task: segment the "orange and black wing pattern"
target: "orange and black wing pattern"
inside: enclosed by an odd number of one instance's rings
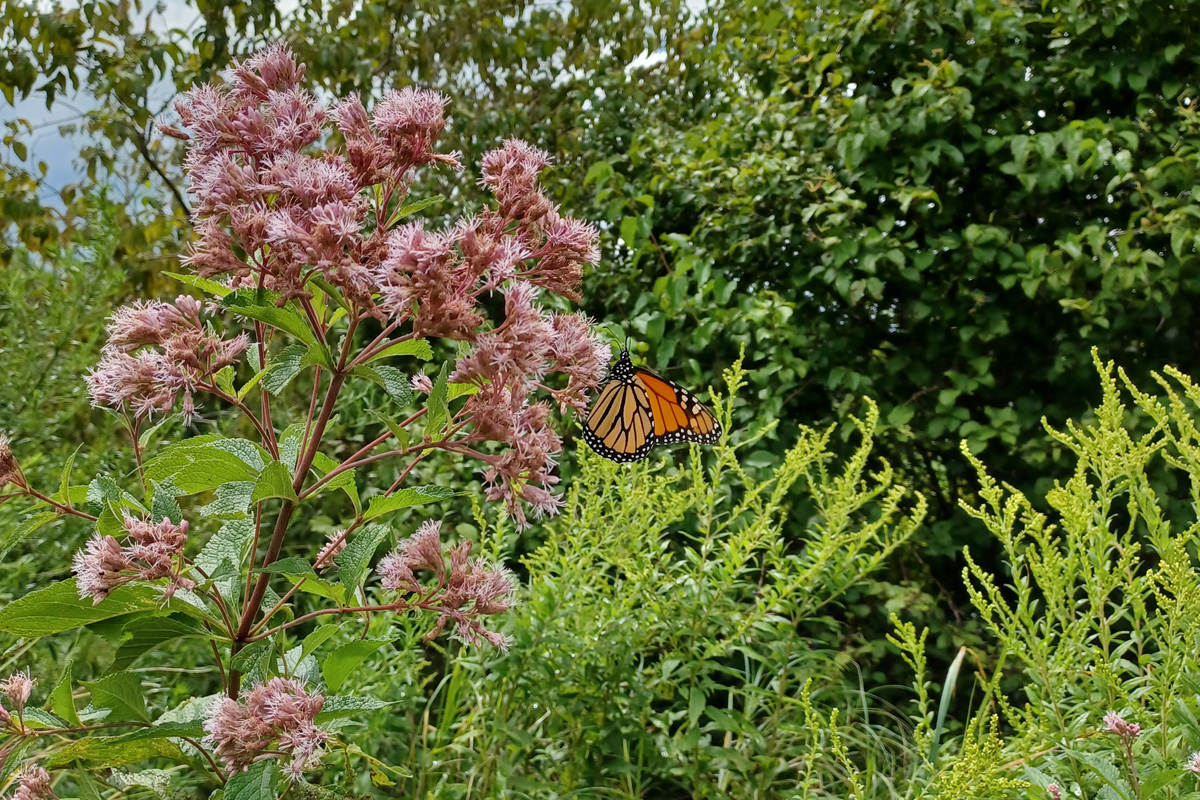
[[[670,381],[645,370],[633,367],[627,351],[623,351],[611,370],[609,379],[603,387],[584,424],[583,437],[590,447],[601,456],[619,462],[631,462],[645,458],[654,446],[680,442],[715,443],[720,435],[720,427],[712,413],[688,391]]]

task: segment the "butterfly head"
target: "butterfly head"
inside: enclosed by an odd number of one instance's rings
[[[610,378],[617,380],[627,382],[631,381],[634,375],[634,371],[628,348],[624,348],[620,353],[617,360],[610,368]]]

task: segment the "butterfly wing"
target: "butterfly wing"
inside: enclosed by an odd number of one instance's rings
[[[644,389],[650,405],[650,413],[654,426],[649,442],[649,446],[679,442],[694,442],[702,444],[716,444],[721,432],[720,426],[712,413],[688,390],[662,377],[641,369],[634,369],[634,383]]]
[[[653,446],[654,421],[651,412],[651,401],[645,389],[634,380],[613,379],[606,384],[596,401],[583,427],[583,437],[590,447],[601,456],[619,462],[629,462],[643,459]]]

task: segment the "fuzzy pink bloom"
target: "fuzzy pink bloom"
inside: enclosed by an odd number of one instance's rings
[[[482,163],[482,183],[493,191],[498,201],[501,214],[510,219],[526,221],[537,221],[553,210],[553,204],[541,191],[538,179],[539,172],[550,163],[550,157],[546,152],[517,139],[509,139],[504,142],[502,147],[485,154]]]
[[[16,774],[18,786],[13,796],[13,800],[49,800],[56,797],[52,789],[50,776],[45,769],[35,764],[28,764],[21,767]]]
[[[449,551],[450,563],[448,570],[442,546],[440,521],[431,520],[422,524],[413,536],[401,542],[394,551],[381,560],[377,568],[384,590],[405,593],[422,592],[422,587],[416,575],[417,571],[430,570],[437,580],[437,588],[420,603],[421,608],[439,612],[437,622],[426,638],[436,638],[450,622],[464,640],[477,645],[485,641],[503,649],[509,645],[505,636],[487,629],[480,617],[503,613],[512,607],[516,586],[510,572],[502,567],[470,558],[471,542],[466,540]]]
[[[12,718],[9,712],[0,703],[0,734],[12,723]]]
[[[1047,786],[1047,792],[1052,800],[1061,800],[1061,789],[1057,783],[1052,783]]]
[[[436,160],[456,168],[460,165],[454,155],[440,156],[434,152],[433,146],[445,127],[444,109],[448,99],[436,92],[406,87],[400,90],[389,91],[375,107],[373,121],[380,138],[391,152],[393,164],[400,169],[405,170]]]
[[[26,483],[17,460],[11,449],[10,439],[4,433],[0,433],[0,491],[10,483],[22,488],[26,488]]]
[[[326,570],[334,566],[334,558],[344,550],[346,546],[345,535],[345,530],[337,530],[328,535],[325,544],[318,553],[315,563],[319,569]]]
[[[129,571],[133,566],[132,561],[116,539],[111,536],[96,534],[74,557],[73,570],[77,577],[77,589],[81,598],[91,597],[95,606],[106,598],[112,590],[135,579]]]
[[[124,522],[129,544],[124,547],[114,537],[95,535],[74,558],[74,571],[77,577],[77,587],[81,598],[92,597],[94,604],[100,604],[113,589],[135,580],[151,580],[168,579],[163,591],[166,597],[171,597],[179,589],[192,589],[195,582],[182,575],[184,550],[187,542],[188,521],[184,520],[177,525],[165,518],[158,523],[132,516],[125,512]]]
[[[279,750],[291,757],[290,772],[296,779],[318,761],[329,734],[315,726],[315,719],[324,704],[324,697],[317,693],[309,694],[298,680],[277,677],[255,687],[246,694],[242,703],[223,697],[214,704],[204,725],[208,744],[214,747],[217,755],[232,773],[244,771],[267,750]]]
[[[433,391],[433,384],[432,380],[429,376],[422,373],[417,373],[410,377],[410,385],[414,392],[418,392],[428,394]]]
[[[1106,730],[1130,741],[1137,738],[1141,733],[1139,724],[1133,723],[1129,723],[1120,716],[1114,711],[1110,711],[1105,716],[1103,720]]]
[[[1185,768],[1189,771],[1198,776],[1200,776],[1200,752],[1193,752],[1187,762]]]
[[[16,672],[0,683],[0,693],[4,694],[15,709],[19,712],[23,711],[31,695],[32,689],[36,682],[28,673]]]

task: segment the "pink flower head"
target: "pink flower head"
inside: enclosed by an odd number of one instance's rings
[[[1107,731],[1115,734],[1129,741],[1137,738],[1141,733],[1139,724],[1133,723],[1129,723],[1114,711],[1110,711],[1105,716],[1103,720]]]
[[[1198,776],[1200,776],[1200,752],[1193,752],[1187,762],[1185,768],[1189,771]]]
[[[0,690],[19,713],[23,711],[31,695],[32,689],[37,681],[26,672],[16,672],[0,683]]]
[[[431,570],[441,582],[445,574],[445,563],[442,551],[440,531],[441,523],[437,520],[428,520],[419,527],[415,534],[399,543],[394,551],[382,559],[377,566],[383,588],[388,591],[409,592],[416,591],[420,588],[415,576],[416,570]]]
[[[392,161],[399,169],[406,170],[436,160],[454,167],[460,166],[455,156],[439,156],[432,148],[445,127],[445,106],[448,99],[436,92],[406,87],[387,92],[374,109],[374,127],[382,141],[391,151]]]
[[[26,482],[16,458],[11,449],[10,438],[0,431],[0,491],[10,483],[22,488],[26,488]]]
[[[422,373],[416,373],[410,379],[410,384],[413,391],[428,394],[433,391],[433,384],[432,380],[429,376]]]
[[[547,153],[518,139],[507,139],[501,147],[485,154],[482,163],[482,183],[493,191],[499,203],[500,211],[505,217],[517,220],[536,221],[551,211],[554,205],[540,190],[538,175],[551,161]]]
[[[52,789],[50,776],[45,769],[35,764],[26,764],[19,769],[15,776],[18,781],[18,786],[13,796],[13,800],[49,800],[56,797]]]
[[[281,751],[291,757],[290,772],[297,778],[319,760],[324,745],[328,739],[328,733],[316,727],[315,720],[323,705],[324,697],[317,693],[309,694],[298,680],[276,677],[251,689],[242,702],[222,697],[214,704],[204,725],[208,743],[229,770],[234,773],[244,771],[267,750]]]
[[[96,534],[74,557],[73,570],[77,577],[77,589],[81,598],[92,597],[94,605],[103,601],[112,590],[135,579],[129,572],[133,566],[131,559],[116,539],[111,536]]]
[[[328,535],[326,542],[319,552],[316,560],[316,564],[319,569],[326,570],[334,567],[334,558],[344,550],[346,545],[345,539],[347,533],[343,530],[338,530]]]
[[[1060,786],[1056,783],[1052,783],[1047,786],[1047,792],[1052,800],[1061,800],[1062,796]]]

